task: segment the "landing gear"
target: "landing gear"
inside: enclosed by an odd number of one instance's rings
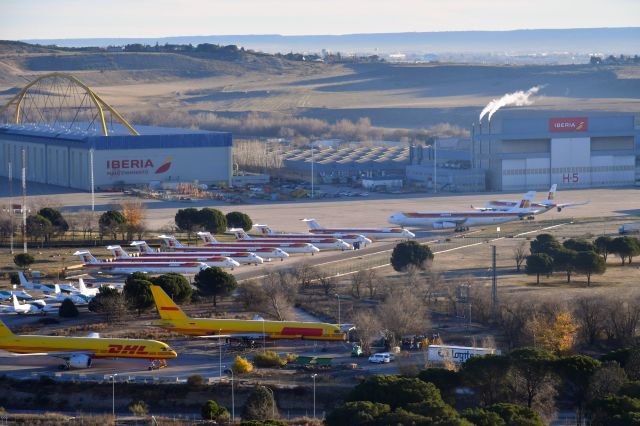
[[[148,369],[149,371],[153,370],[157,370],[168,367],[167,361],[163,359],[158,359],[160,360],[151,360],[150,365],[149,363]]]
[[[469,227],[467,226],[457,226],[454,231],[457,232],[464,232],[469,230]]]

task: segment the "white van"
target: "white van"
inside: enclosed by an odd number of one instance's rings
[[[388,363],[394,360],[395,358],[393,354],[387,353],[377,353],[372,355],[368,358],[369,362],[374,363]]]

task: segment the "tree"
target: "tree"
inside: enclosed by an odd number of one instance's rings
[[[590,418],[590,425],[595,426],[640,426],[640,399],[631,398],[627,396],[622,396],[610,395],[593,401],[589,404]]]
[[[469,358],[462,366],[460,373],[463,385],[472,389],[480,404],[486,406],[494,404],[505,400],[507,376],[509,365],[509,361],[506,356],[498,355],[484,355]]]
[[[427,262],[432,260],[434,256],[429,247],[411,239],[410,241],[402,242],[396,245],[393,250],[391,258],[391,263],[395,271],[403,271],[408,265],[414,265],[421,269],[425,269]]]
[[[256,386],[248,396],[242,411],[242,416],[243,420],[260,420],[273,419],[278,417],[278,412],[272,392],[264,386]]]
[[[198,220],[203,229],[214,234],[217,234],[225,232],[227,228],[227,222],[225,217],[222,212],[218,210],[205,207],[199,211],[198,216]]]
[[[59,307],[59,311],[58,312],[60,317],[67,318],[71,318],[76,317],[80,314],[76,306],[71,299],[65,298]]]
[[[237,355],[232,364],[231,369],[235,374],[244,374],[249,373],[253,371],[253,365],[247,359]]]
[[[251,219],[247,214],[236,211],[225,214],[226,221],[229,228],[241,228],[246,231],[249,231],[253,227],[253,223]]]
[[[587,286],[590,286],[591,280],[591,276],[594,274],[602,275],[606,269],[606,264],[604,259],[596,253],[592,251],[580,252],[576,255],[575,264],[576,271],[587,276]]]
[[[381,327],[377,316],[368,310],[357,310],[353,317],[353,322],[355,326],[355,335],[363,353],[367,355],[371,353],[371,344],[373,340],[381,335]]]
[[[48,238],[52,231],[52,225],[50,221],[44,217],[39,215],[31,215],[27,217],[26,225],[26,230],[27,234],[34,238],[37,243],[38,239],[43,241],[41,247]]]
[[[603,325],[605,322],[605,314],[604,303],[600,297],[593,297],[585,296],[577,300],[575,304],[574,314],[579,328],[579,332],[583,341],[589,345],[595,344],[596,340],[604,328]]]
[[[456,372],[442,368],[427,368],[419,372],[418,377],[421,381],[432,383],[438,388],[445,402],[450,405],[455,405],[456,399],[456,390],[461,384],[461,375]]]
[[[126,219],[121,212],[114,210],[110,210],[105,212],[100,216],[99,221],[100,234],[103,236],[108,234],[112,236],[115,241],[117,238],[117,233],[121,231],[126,223]]]
[[[622,265],[624,265],[627,258],[630,264],[632,262],[632,258],[640,254],[640,245],[637,240],[638,239],[626,236],[624,237],[620,237],[614,238],[609,246],[609,252],[614,254],[621,258]]]
[[[39,210],[38,215],[43,217],[47,219],[51,224],[51,233],[57,235],[61,235],[68,231],[69,227],[68,223],[62,215],[58,210],[51,208],[47,207]],[[50,239],[51,235],[46,238]]]
[[[146,279],[146,274],[135,273],[128,276],[125,282],[123,291],[124,297],[129,307],[137,311],[138,316],[140,316],[142,312],[149,309],[154,306],[154,301],[151,293],[150,286],[153,283]]]
[[[153,284],[161,287],[171,298],[176,304],[182,304],[191,300],[192,292],[192,288],[188,280],[181,274],[172,272],[149,279]]]
[[[561,311],[556,313],[547,321],[537,322],[534,331],[535,339],[543,347],[557,354],[568,352],[573,348],[578,327],[576,325],[571,313],[567,311]]]
[[[597,253],[601,255],[604,259],[606,263],[607,258],[610,251],[611,243],[613,239],[608,236],[600,236],[594,240],[594,245]]]
[[[347,402],[338,407],[328,414],[326,421],[327,426],[365,426],[378,424],[379,419],[391,412],[391,408],[388,404],[376,403],[369,401],[354,401]]]
[[[600,367],[601,363],[597,360],[585,355],[575,355],[573,356],[565,357],[558,360],[556,369],[559,373],[563,381],[563,395],[571,399],[572,404],[576,411],[576,425],[582,425],[585,407],[588,400],[589,383],[594,372]]]
[[[105,286],[100,286],[98,293],[89,303],[88,307],[89,311],[98,313],[104,315],[107,322],[111,323],[123,319],[126,313],[126,302],[123,294],[116,289]]]
[[[529,408],[535,407],[537,410],[544,411],[553,409],[556,392],[555,387],[557,380],[552,368],[556,358],[551,352],[542,349],[534,348],[522,348],[512,351],[508,356],[511,366],[508,377],[508,388],[511,393],[512,398],[517,402],[524,404]]]
[[[528,275],[536,275],[537,279],[536,284],[540,284],[540,275],[543,274],[547,275],[551,273],[553,269],[553,259],[547,254],[540,252],[527,256],[525,270]]]
[[[222,406],[217,404],[214,400],[207,400],[201,408],[201,416],[203,420],[207,420],[219,422],[223,422],[229,419],[229,413],[226,408]]]
[[[566,239],[562,244],[566,249],[573,250],[577,252],[586,251],[591,251],[595,252],[596,248],[594,244],[589,241],[582,239]]]
[[[549,234],[539,234],[535,240],[530,241],[530,248],[531,254],[538,254],[542,253],[552,257],[557,250],[561,248],[560,244],[553,235]]]
[[[486,408],[488,410],[497,414],[504,420],[507,425],[537,426],[541,426],[545,424],[538,414],[529,408],[514,404],[504,403],[498,403]]]
[[[628,380],[626,373],[622,367],[616,361],[610,361],[604,362],[593,373],[590,378],[589,383],[588,395],[592,399],[603,398],[609,395],[617,393]]]
[[[127,234],[127,239],[131,240],[136,233],[140,239],[144,229],[144,221],[146,214],[146,210],[145,206],[141,201],[133,200],[129,200],[121,203],[120,204],[121,213],[125,219],[125,227]]]
[[[561,248],[554,254],[553,261],[553,267],[554,271],[565,271],[567,276],[567,283],[571,283],[571,277],[572,273],[575,269],[575,265],[578,252],[572,249],[565,248]]]
[[[423,334],[430,328],[430,322],[424,304],[409,291],[391,292],[382,304],[377,307],[377,314],[380,319],[382,328],[386,331],[386,338],[393,347],[404,335]]]
[[[187,208],[185,209],[179,209],[175,216],[175,223],[180,231],[187,232],[189,241],[191,239],[191,235],[200,225],[200,219],[198,210],[195,208]]]
[[[35,262],[35,259],[33,255],[29,253],[21,253],[14,255],[14,262],[18,267],[22,268],[24,272]]]
[[[231,293],[237,286],[237,282],[234,276],[217,267],[210,267],[212,268],[203,269],[195,275],[194,281],[195,285],[198,289],[199,293],[206,297],[213,297],[214,306],[217,306],[217,297],[222,297]]]
[[[527,256],[527,251],[526,244],[524,241],[515,248],[514,249],[513,254],[513,258],[516,264],[516,271],[520,273],[522,263],[524,262]]]

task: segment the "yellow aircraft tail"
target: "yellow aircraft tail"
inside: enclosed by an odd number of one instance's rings
[[[0,337],[7,337],[13,335],[12,331],[6,326],[4,322],[0,320]]]
[[[159,314],[162,320],[185,320],[189,318],[173,301],[163,290],[160,286],[152,285],[150,287]]]

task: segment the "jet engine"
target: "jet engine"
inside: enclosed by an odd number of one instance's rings
[[[437,222],[433,223],[433,229],[439,229],[456,228],[457,226],[458,225],[454,222]]]
[[[90,356],[83,354],[74,354],[69,358],[68,363],[69,368],[82,369],[90,367],[92,361]]]

